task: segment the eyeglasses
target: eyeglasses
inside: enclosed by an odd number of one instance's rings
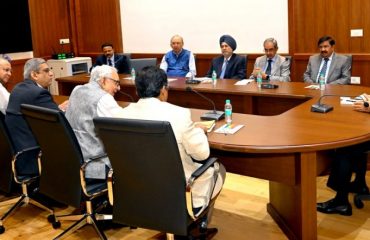
[[[271,52],[272,52],[276,49],[275,48],[267,49],[265,48],[264,50],[266,53]]]
[[[51,69],[49,68],[43,68],[45,69],[41,69],[37,72],[40,73],[42,70],[42,72],[47,73],[51,72]]]
[[[106,78],[113,81],[115,83],[116,87],[119,87],[120,85],[120,80],[118,79],[119,80],[108,77],[104,77]]]

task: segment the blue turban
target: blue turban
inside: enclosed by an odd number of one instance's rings
[[[235,40],[232,36],[228,35],[224,35],[222,36],[221,36],[219,41],[220,43],[220,45],[224,42],[230,46],[233,50],[234,52],[237,46],[237,44]]]

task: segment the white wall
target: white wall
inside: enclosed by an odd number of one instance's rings
[[[236,52],[243,53],[261,53],[263,49],[262,42],[269,37],[273,37],[278,41],[280,53],[288,53],[288,5],[287,0],[120,0],[123,41],[123,47],[125,52],[141,53],[157,53],[166,52],[170,49],[169,42],[171,37],[175,34],[179,34],[184,37],[185,44],[184,47],[196,53],[220,53],[218,40],[222,34],[231,34],[236,40],[238,45]]]

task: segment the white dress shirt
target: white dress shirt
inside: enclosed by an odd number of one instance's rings
[[[7,90],[0,82],[0,110],[4,115],[6,114],[6,110],[9,100],[10,93]]]

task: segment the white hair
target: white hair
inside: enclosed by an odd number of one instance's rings
[[[100,65],[102,66],[98,66],[94,67],[90,75],[90,82],[96,82],[98,83],[102,78],[106,77],[110,77],[113,75],[111,74],[118,71],[113,67],[106,65]]]

